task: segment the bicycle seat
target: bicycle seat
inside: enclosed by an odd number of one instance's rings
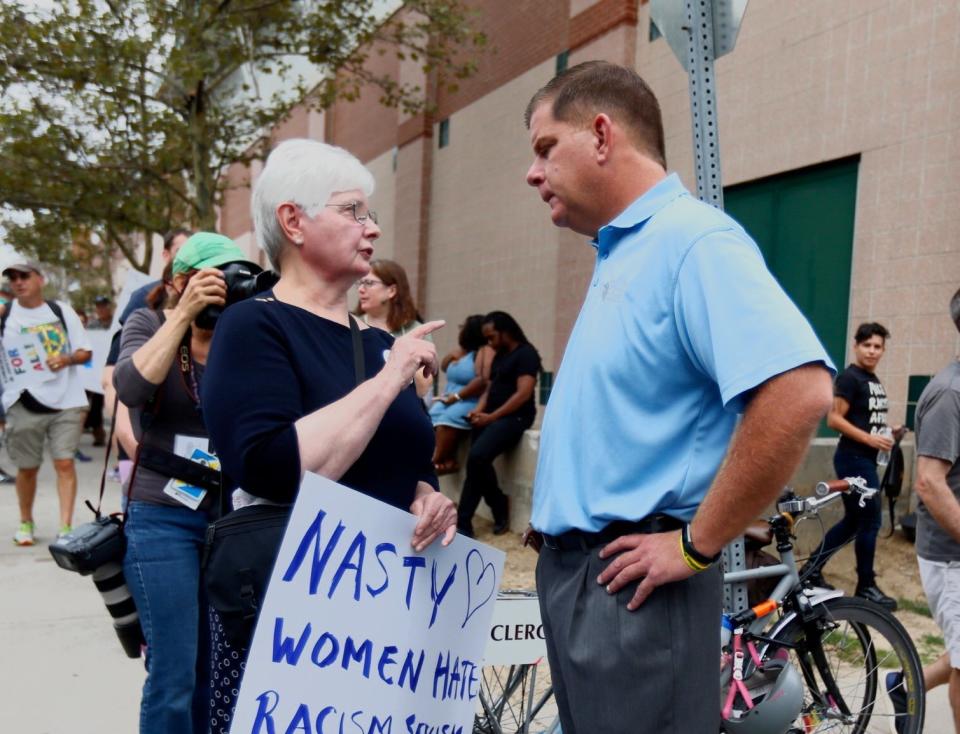
[[[760,548],[770,544],[773,539],[773,531],[769,523],[764,520],[759,520],[750,524],[744,531],[744,536],[745,542],[755,547]]]

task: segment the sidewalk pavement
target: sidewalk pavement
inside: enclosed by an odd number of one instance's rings
[[[54,472],[48,457],[39,475],[35,517],[37,525],[37,545],[27,548],[16,547],[11,540],[19,518],[13,484],[0,484],[0,655],[0,732],[26,734],[132,734],[137,731],[140,693],[145,675],[143,659],[132,660],[124,656],[107,611],[91,579],[58,568],[46,548],[58,530],[58,505]],[[74,524],[81,524],[93,518],[83,503],[84,498],[96,502],[105,449],[91,447],[91,437],[85,434],[80,449],[95,460],[88,463],[77,462],[79,489]],[[109,511],[119,510],[119,484],[108,482],[103,508]],[[12,473],[13,469],[4,451],[0,465]]]
[[[40,471],[35,515],[39,542],[31,548],[16,547],[11,541],[18,519],[14,486],[0,485],[0,629],[0,732],[24,734],[132,734],[137,731],[140,694],[145,675],[142,658],[134,661],[125,657],[111,624],[111,620],[90,577],[83,577],[56,567],[47,548],[58,527],[58,506],[54,474],[49,459]],[[85,435],[80,448],[95,460],[88,463],[77,462],[79,488],[75,524],[82,524],[92,517],[82,500],[96,501],[105,450],[91,447],[91,438]],[[952,731],[952,719],[945,686],[933,691],[928,698],[925,732],[947,734]],[[107,511],[119,510],[119,484],[108,482],[103,508]],[[0,465],[12,472],[13,467],[4,454]]]

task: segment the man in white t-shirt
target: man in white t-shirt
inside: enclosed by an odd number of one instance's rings
[[[6,342],[5,349],[13,343],[12,335],[39,335],[45,354],[46,373],[42,380],[30,380],[29,387],[18,381],[4,388],[2,399],[7,421],[6,438],[10,458],[17,467],[16,486],[20,512],[20,524],[14,536],[16,545],[27,546],[34,544],[33,506],[36,493],[38,471],[42,461],[44,443],[48,441],[56,473],[60,507],[60,529],[57,537],[70,531],[77,490],[77,479],[74,461],[88,404],[81,377],[76,367],[90,361],[92,354],[89,338],[74,310],[65,303],[45,300],[42,293],[44,278],[39,264],[33,261],[25,261],[7,267],[2,274],[10,280],[15,297],[3,319],[1,336]]]

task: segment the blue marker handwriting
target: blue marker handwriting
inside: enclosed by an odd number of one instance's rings
[[[362,530],[350,531],[344,524],[320,509],[298,542],[294,553],[282,575],[282,582],[291,583],[303,577],[308,577],[307,593],[312,596],[321,595],[332,599],[335,594],[348,595],[358,602],[365,598],[373,599],[391,590],[402,599],[403,606],[410,612],[421,614],[427,629],[432,628],[442,610],[456,615],[462,629],[474,614],[493,599],[498,585],[494,565],[486,561],[479,550],[471,548],[463,564],[466,568],[461,571],[457,562],[444,563],[443,554],[429,561],[422,556],[412,553],[402,555],[394,543],[370,540]]]

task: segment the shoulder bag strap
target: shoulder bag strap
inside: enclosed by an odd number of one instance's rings
[[[352,339],[356,385],[359,386],[365,379],[365,363],[362,339],[360,330],[356,320],[352,314],[348,314],[349,323]]]
[[[63,311],[59,304],[54,300],[46,300],[45,302],[63,326],[65,334],[69,335],[69,334]]]

